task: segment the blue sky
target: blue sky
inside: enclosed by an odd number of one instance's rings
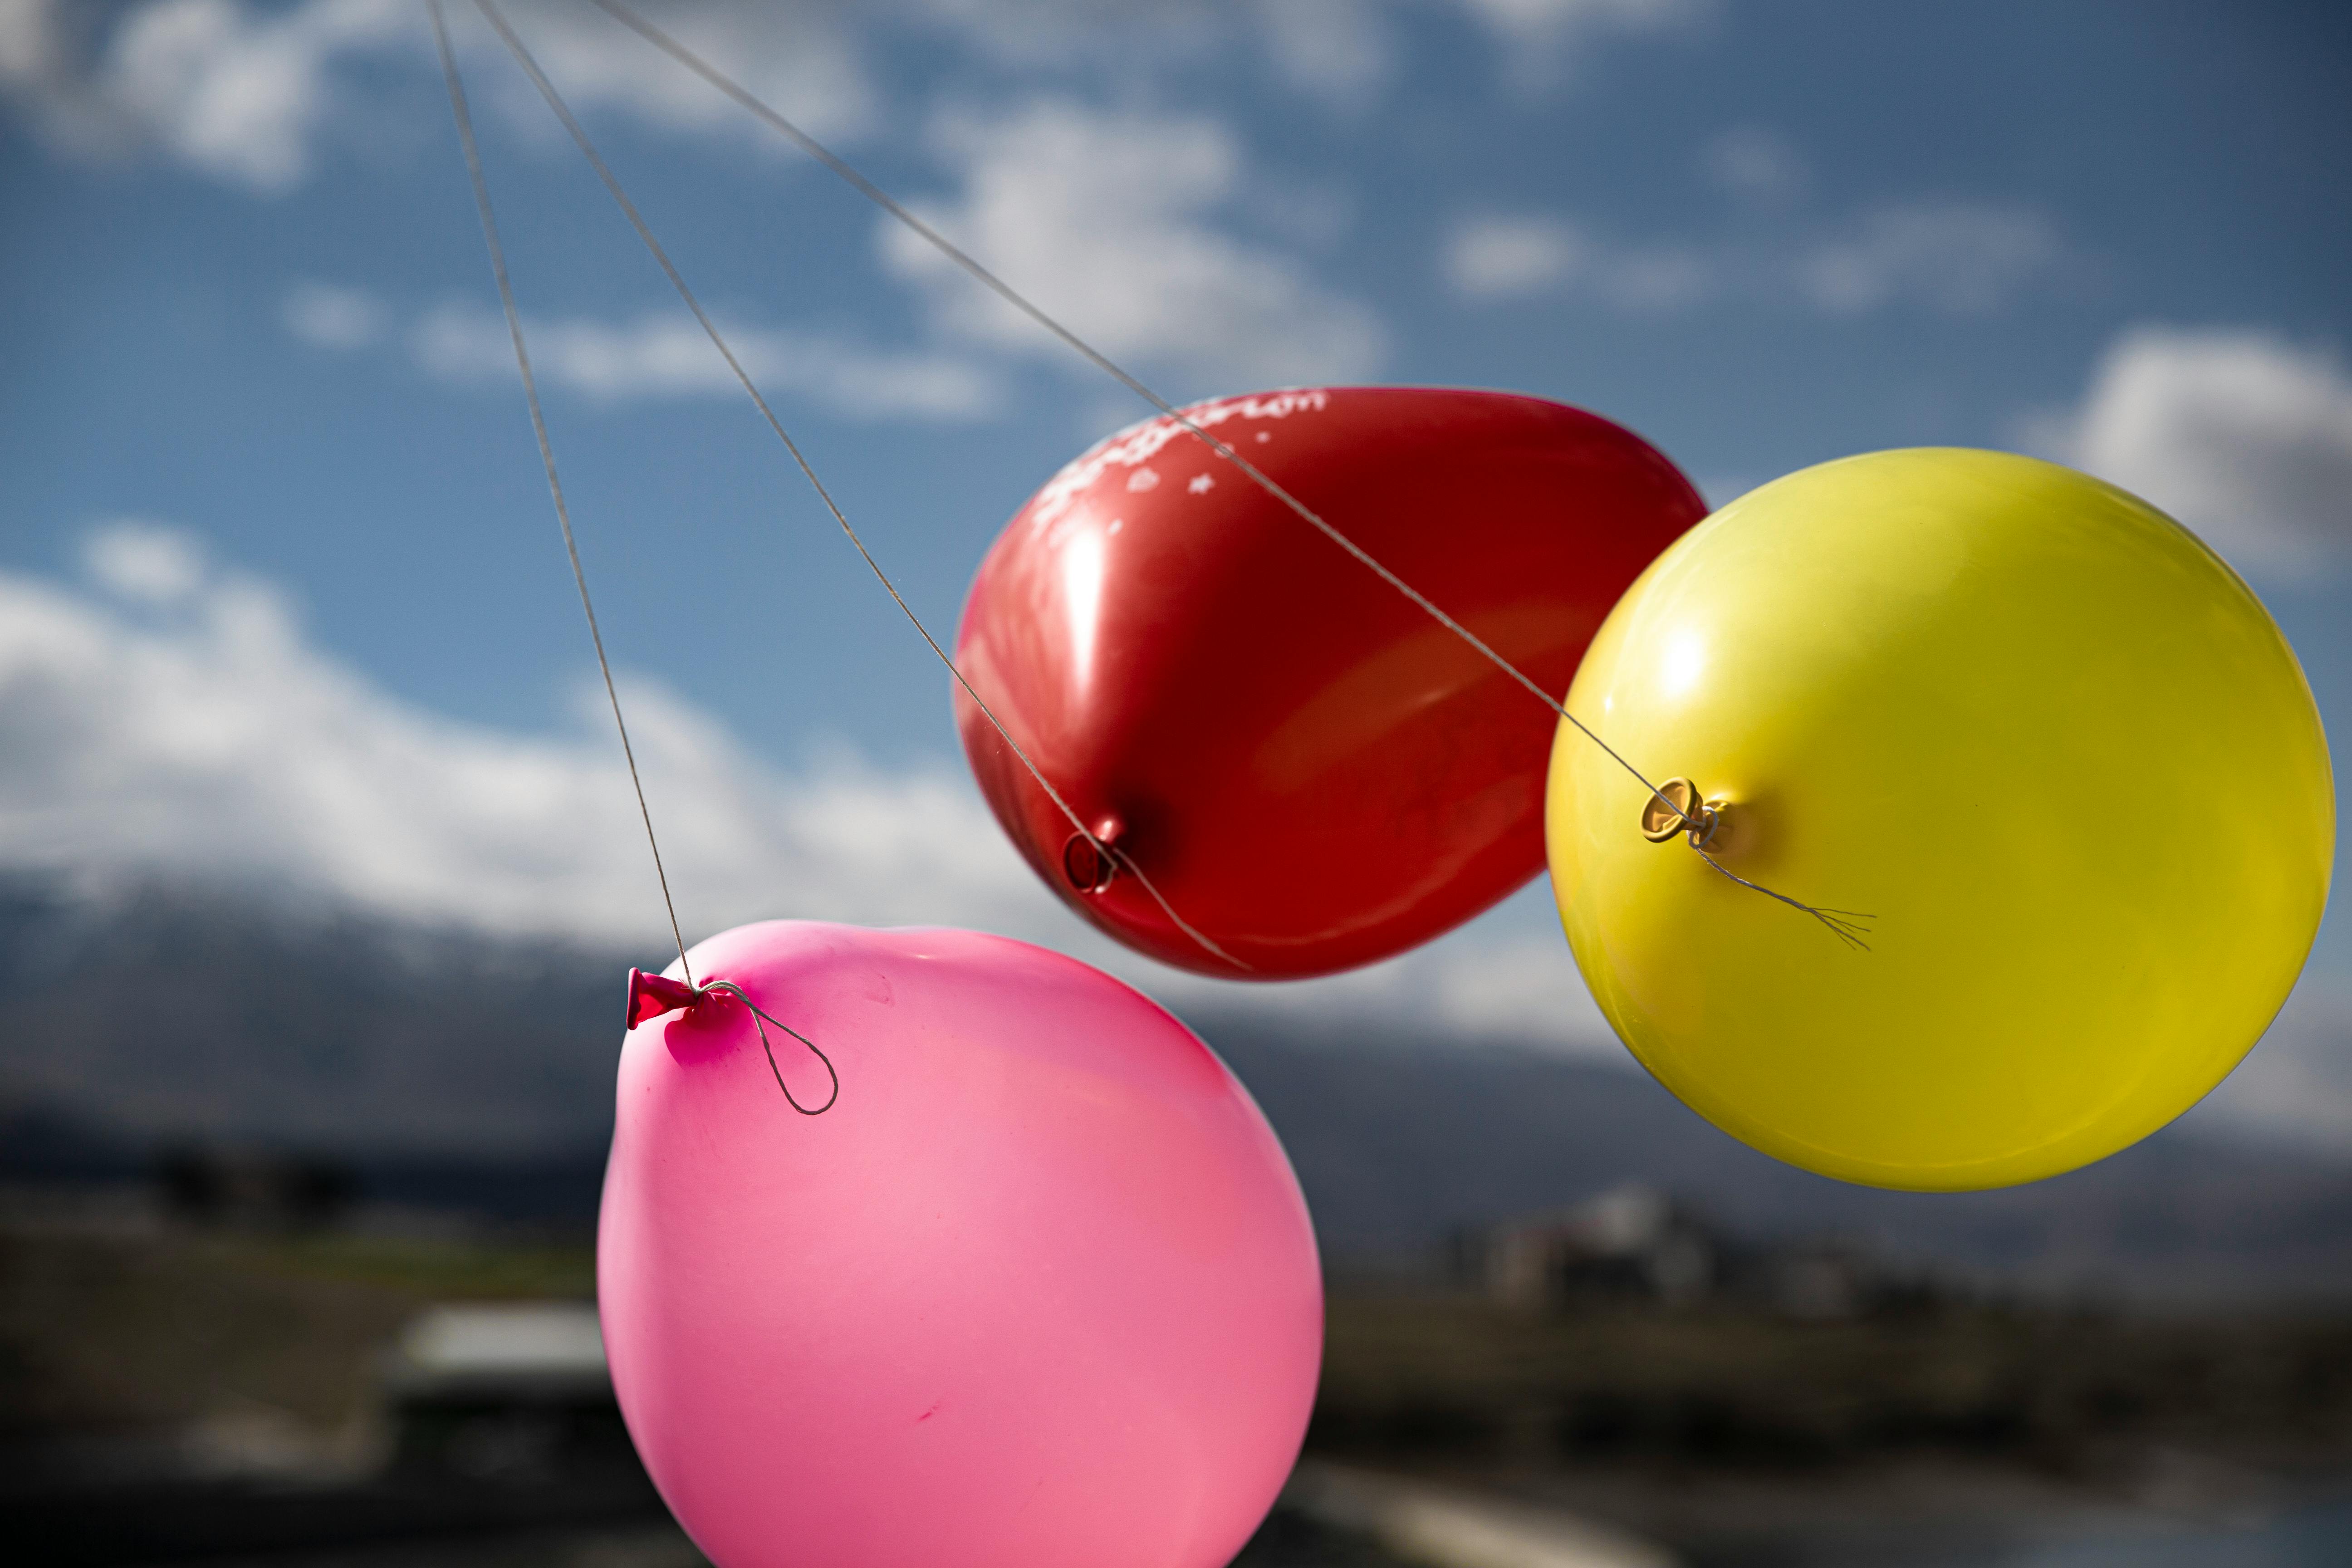
[[[1643,431],[1715,497],[1837,455],[1923,442],[2022,447],[2090,466],[2184,517],[2247,572],[2296,643],[2336,734],[2352,721],[2352,203],[2344,200],[2352,18],[2324,5],[1738,4],[1738,0],[1286,0],[1281,4],[793,0],[770,6],[647,5],[1173,396],[1352,379],[1507,386],[1584,405]],[[0,0],[0,587],[10,595],[0,734],[49,756],[1,776],[0,851],[16,863],[247,874],[312,884],[403,913],[638,939],[651,886],[585,688],[586,646],[510,369],[420,5],[408,0]],[[593,588],[653,751],[656,808],[678,843],[689,925],[774,911],[989,923],[1108,957],[1012,870],[961,782],[941,675],[818,511],[578,159],[464,4],[452,6]],[[944,634],[995,530],[1064,460],[1139,411],[1112,386],[887,232],[875,211],[580,0],[516,0],[510,10],[916,606]],[[1594,1034],[1538,889],[1413,966],[1302,996],[1428,995],[1434,1025]],[[2352,988],[2340,920],[2323,941],[2319,980]],[[2352,1017],[2332,991],[2308,1005],[2331,1031]]]

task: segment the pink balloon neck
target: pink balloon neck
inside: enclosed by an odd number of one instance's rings
[[[804,1116],[817,1116],[832,1107],[840,1093],[840,1079],[829,1058],[811,1038],[761,1010],[736,983],[716,978],[700,987],[633,968],[630,973],[626,1016],[628,1028],[677,1011],[691,1009],[720,994],[740,1002],[750,1011],[763,1052],[778,1087],[793,1110]],[[767,1031],[772,1024],[805,1047],[824,1068],[830,1081],[830,1090],[822,1104],[805,1107],[793,1094],[777,1064]]]
[[[630,972],[626,1008],[627,1026],[633,1028],[648,1020],[696,1005],[705,995],[699,989],[677,980],[632,968]]]

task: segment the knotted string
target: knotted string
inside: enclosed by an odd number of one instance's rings
[[[738,984],[715,979],[698,988],[702,994],[722,992],[731,994],[752,1013],[760,1040],[776,1082],[793,1110],[804,1116],[813,1117],[828,1110],[839,1098],[840,1085],[838,1075],[826,1054],[807,1037],[756,1005]],[[812,1108],[801,1105],[780,1073],[766,1030],[770,1023],[799,1042],[825,1067],[831,1084],[831,1091],[824,1103]]]
[[[1868,949],[1855,933],[1871,916],[1812,906],[1738,876],[1707,855],[1698,841],[1706,825],[1663,795],[1658,785],[1523,670],[1189,415],[1016,289],[889,195],[834,152],[621,0],[591,1],[798,147],[945,257],[948,260],[1192,435],[1269,496],[1302,519],[1548,707],[1619,764],[1692,832],[1692,848],[1730,880],[1811,915],[1850,945]],[[1030,764],[1030,771],[1097,850],[1132,870],[1171,919],[1174,913],[1127,857],[1095,837]],[[1189,935],[1230,961],[1230,957],[1178,920]],[[498,23],[511,49],[520,45]],[[476,0],[488,12],[490,0]]]

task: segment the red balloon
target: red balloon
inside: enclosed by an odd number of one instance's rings
[[[1238,963],[1229,963],[1184,932],[1134,876],[1101,863],[962,690],[954,695],[968,760],[1000,822],[1037,873],[1082,915],[1128,945],[1171,964],[1227,978],[1286,979],[1344,970],[1400,953],[1493,905],[1543,868],[1543,789],[1556,718],[1524,689],[1172,420],[1160,417],[1108,437],[1062,471],[1016,514],[982,564],[962,614],[957,660],[981,698],[1086,823],[1146,875],[1176,913]],[[1255,394],[1197,405],[1186,413],[1553,693],[1566,692],[1588,641],[1633,577],[1707,510],[1678,468],[1636,436],[1591,413],[1525,395],[1450,389],[1333,388]]]

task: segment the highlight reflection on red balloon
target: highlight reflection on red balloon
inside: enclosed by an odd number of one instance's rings
[[[1160,417],[1102,441],[1032,497],[992,547],[971,588],[958,637],[958,662],[981,696],[1095,834],[1142,868],[1176,912],[1244,966],[1227,963],[1181,930],[1134,877],[1106,862],[1046,797],[965,693],[954,693],[964,749],[998,819],[1038,874],[1087,918],[1129,945],[1172,964],[1225,977],[1275,979],[1333,973],[1397,954],[1478,913],[1529,879],[1543,865],[1542,804],[1554,717],[1530,694],[1175,422]],[[1448,389],[1331,387],[1221,398],[1186,412],[1553,693],[1565,693],[1587,643],[1625,586],[1706,508],[1674,464],[1630,432],[1588,412],[1523,395]]]

